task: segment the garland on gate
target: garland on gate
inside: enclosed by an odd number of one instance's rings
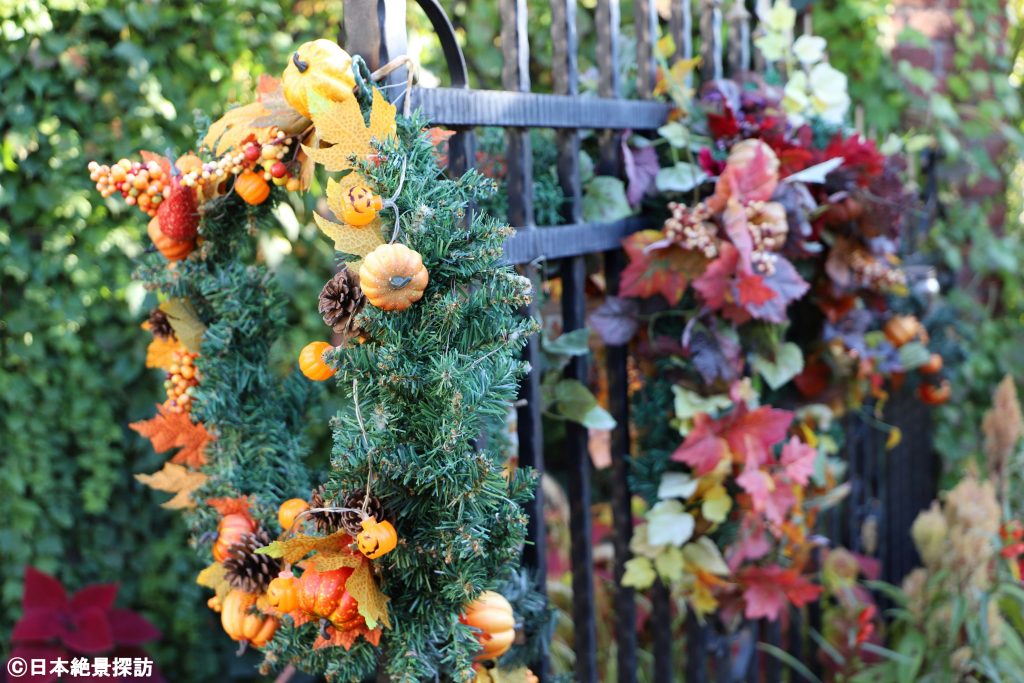
[[[530,680],[530,652],[546,629],[547,611],[517,565],[528,521],[520,505],[531,497],[536,478],[529,470],[507,467],[498,436],[526,365],[517,355],[538,325],[516,313],[532,299],[531,282],[498,263],[511,228],[467,207],[493,193],[493,182],[473,172],[447,180],[419,116],[401,116],[374,86],[367,68],[329,40],[304,43],[292,55],[281,81],[263,76],[252,104],[234,108],[210,126],[196,152],[170,158],[150,153],[109,166],[91,162],[90,174],[103,196],[118,194],[151,217],[149,232],[157,252],[144,256],[137,275],[160,302],[143,325],[153,335],[145,364],[166,371],[167,398],[154,417],[131,425],[162,451],[178,449],[158,472],[136,476],[145,485],[174,495],[163,507],[184,510],[193,528],[192,543],[208,564],[196,580],[215,591],[210,601],[229,637],[265,652],[264,669],[298,668],[337,680],[359,681],[382,671],[395,680]],[[316,223],[338,250],[339,271],[324,287],[317,306],[338,343],[312,342],[298,354],[301,372],[280,379],[268,369],[268,353],[284,327],[283,293],[260,260],[253,239],[284,194],[308,190],[317,164],[327,170],[326,203],[334,216],[316,215]],[[302,424],[312,381],[333,380],[349,406],[332,419],[334,445],[328,477],[311,489]]]

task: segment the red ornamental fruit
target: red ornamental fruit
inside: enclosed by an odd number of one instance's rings
[[[923,383],[918,386],[918,398],[927,405],[934,406],[942,405],[950,400],[952,391],[951,385],[948,380],[944,380],[940,384],[936,385],[928,383]]]
[[[161,232],[177,241],[190,241],[197,235],[200,219],[197,199],[193,189],[181,184],[179,178],[173,178],[171,185],[171,190],[168,196],[160,203],[157,215]]]
[[[365,619],[359,614],[357,600],[345,589],[345,583],[354,571],[350,566],[321,573],[309,566],[298,580],[298,609],[317,617],[327,619],[335,628],[344,631],[365,627]]]
[[[260,159],[261,155],[261,147],[255,144],[250,144],[245,147],[244,154],[247,161],[254,162]]]
[[[281,178],[288,174],[287,166],[283,162],[278,161],[271,166],[270,171],[271,175],[275,178]]]

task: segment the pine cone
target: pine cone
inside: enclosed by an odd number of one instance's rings
[[[262,593],[282,569],[281,560],[266,555],[256,554],[256,550],[269,544],[272,539],[266,531],[261,530],[255,533],[244,534],[240,541],[230,546],[227,552],[228,556],[223,562],[226,578],[231,586],[251,593]]]
[[[165,312],[159,308],[154,308],[150,313],[148,318],[149,330],[155,337],[166,338],[174,337],[174,331]]]
[[[366,303],[366,299],[358,283],[358,275],[344,266],[332,279],[325,284],[319,296],[319,311],[322,315],[324,322],[333,329],[335,333],[348,337],[354,336],[359,332],[354,320],[355,316],[362,311]]]
[[[362,531],[361,522],[363,518],[358,512],[342,512],[341,528],[354,537]],[[383,521],[383,507],[379,499],[371,495],[367,503],[366,515],[375,517],[377,521]],[[357,509],[361,509],[366,495],[365,491],[359,491],[346,495],[342,507]]]
[[[330,534],[342,528],[343,520],[343,514],[335,512],[311,512],[309,516],[318,532],[325,534]],[[335,506],[334,501],[325,500],[325,487],[322,485],[312,491],[310,499],[310,508],[316,508],[331,507]]]

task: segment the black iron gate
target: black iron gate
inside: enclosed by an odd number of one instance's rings
[[[423,110],[430,122],[456,131],[449,141],[449,172],[461,173],[474,165],[476,126],[505,128],[509,220],[518,231],[505,245],[506,258],[536,281],[538,262],[556,263],[561,276],[563,329],[567,332],[584,327],[587,257],[600,257],[609,291],[616,291],[623,264],[620,240],[629,233],[651,226],[642,217],[590,224],[581,220],[580,130],[595,130],[600,137],[599,173],[622,175],[621,132],[655,130],[665,122],[671,106],[650,100],[656,77],[655,44],[660,29],[655,0],[632,0],[639,99],[623,99],[618,65],[623,44],[619,0],[596,0],[595,16],[599,97],[580,97],[575,0],[550,0],[554,94],[531,94],[527,0],[500,0],[503,91],[471,90],[465,60],[454,29],[439,0],[417,0],[437,35],[447,64],[450,87],[411,89],[412,106]],[[885,579],[898,580],[916,561],[907,532],[914,515],[935,496],[937,473],[927,412],[912,400],[897,401],[889,413],[907,437],[899,448],[886,452],[883,435],[864,422],[850,422],[848,452],[853,493],[841,515],[834,515],[830,531],[836,541],[883,559]],[[815,668],[802,624],[816,625],[818,611],[793,612],[785,624],[758,621],[728,635],[689,619],[685,644],[673,642],[671,604],[667,589],[658,583],[651,589],[652,617],[647,621],[654,652],[654,681],[742,681],[781,681],[784,669],[778,660],[759,654],[754,645],[762,640],[784,648]],[[568,459],[575,666],[575,681],[598,681],[591,514],[591,464],[585,427],[568,424],[562,449]],[[690,58],[698,47],[705,81],[751,69],[751,17],[744,4],[715,0],[689,0],[671,0],[666,29],[674,36],[675,58]],[[618,425],[612,435],[611,507],[613,512],[614,578],[618,584],[628,559],[632,525],[627,456],[630,450],[626,347],[612,347],[605,354],[611,412]],[[406,0],[346,0],[341,42],[350,52],[362,55],[372,70],[406,52]],[[554,129],[557,143],[557,175],[566,200],[562,226],[547,228],[534,225],[533,160],[529,132],[534,128]],[[524,353],[535,370],[522,382],[518,420],[520,463],[545,471],[540,405],[540,347],[536,337]],[[617,679],[624,683],[637,681],[636,599],[632,588],[617,587],[614,597]],[[529,508],[531,544],[524,550],[524,564],[545,576],[545,529],[541,491]],[[567,377],[587,381],[587,358],[576,357],[566,369]],[[407,76],[402,68],[387,77],[393,94],[400,93]],[[533,667],[543,681],[548,675],[546,658]],[[877,544],[865,544],[873,524]]]

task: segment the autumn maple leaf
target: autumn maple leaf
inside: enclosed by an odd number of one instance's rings
[[[750,462],[753,467],[759,466],[767,460],[773,446],[784,439],[793,419],[793,413],[764,406],[752,411],[742,404],[732,413],[716,421],[706,414],[698,414],[694,420],[694,426],[684,441],[671,456],[673,460],[687,464],[700,476],[713,470],[726,455],[730,455],[736,463]]]
[[[202,423],[193,423],[188,413],[175,413],[161,405],[157,405],[158,414],[153,418],[129,424],[132,429],[150,439],[155,451],[159,453],[176,447],[181,448],[169,461],[195,469],[198,469],[206,464],[205,447],[213,438]]]
[[[811,475],[813,474],[818,453],[816,449],[809,445],[804,443],[794,435],[783,447],[780,458],[780,462],[786,475],[790,481],[804,487],[808,482]]]
[[[630,262],[621,275],[620,296],[647,298],[660,294],[672,305],[678,304],[691,280],[703,274],[709,262],[700,252],[684,249],[674,244],[657,245],[664,242],[664,235],[659,230],[645,230],[633,234],[622,242]]]
[[[818,598],[822,589],[805,578],[794,568],[784,569],[776,564],[764,567],[749,567],[740,572],[737,578],[744,585],[745,615],[748,619],[766,618],[772,621],[776,621],[788,603],[800,607]]]

